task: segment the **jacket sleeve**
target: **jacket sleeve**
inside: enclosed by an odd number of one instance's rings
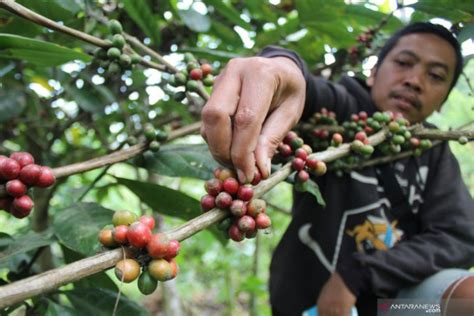
[[[286,57],[294,61],[302,71],[306,82],[306,95],[304,111],[302,117],[303,121],[309,118],[317,111],[324,107],[331,111],[335,112],[338,118],[345,118],[348,114],[357,112],[358,104],[358,100],[348,92],[346,88],[339,84],[331,82],[321,77],[312,75],[305,63],[297,53],[277,46],[266,46],[259,54],[259,56],[271,58],[272,57]]]
[[[418,212],[420,227],[419,233],[385,251],[377,251],[371,254],[354,254],[355,259],[363,266],[368,268],[370,276],[370,285],[376,295],[383,297],[392,296],[405,287],[418,283],[427,277],[443,269],[450,268],[468,268],[474,265],[474,202],[462,179],[458,163],[456,159],[451,152],[447,143],[443,144],[432,149],[433,153],[430,157],[429,171],[425,189],[423,193],[423,203]]]

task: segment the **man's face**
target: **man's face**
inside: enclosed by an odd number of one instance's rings
[[[437,35],[426,33],[415,33],[401,37],[393,48],[387,55],[378,69],[372,72],[366,83],[371,87],[372,98],[379,109],[385,111],[400,112],[411,122],[421,122],[433,112],[439,109],[446,97],[453,79],[456,59],[455,51],[449,43]]]

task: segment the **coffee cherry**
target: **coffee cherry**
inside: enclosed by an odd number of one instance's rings
[[[24,183],[28,185],[34,185],[37,181],[42,171],[41,166],[35,164],[31,164],[22,168],[19,175],[19,179]]]
[[[368,114],[364,111],[360,111],[362,112],[359,112],[358,116],[360,117],[358,118],[365,121],[368,117]]]
[[[256,227],[259,229],[265,229],[271,226],[271,221],[270,217],[266,214],[265,213],[261,213],[257,215],[255,219]]]
[[[310,155],[313,151],[311,147],[309,145],[305,144],[301,146],[301,150],[302,149],[308,154],[306,155]]]
[[[364,144],[362,141],[358,140],[354,140],[353,142],[352,140],[351,146],[351,150],[356,151],[354,152],[360,153]]]
[[[117,263],[115,267],[115,274],[118,279],[126,283],[129,283],[137,279],[140,273],[140,266],[138,262],[136,260],[132,259],[124,259],[117,262]]]
[[[237,177],[236,173],[232,170],[227,168],[219,169],[220,168],[216,169],[215,174],[216,178],[217,178],[222,181],[224,181],[228,178],[231,177],[236,179]]]
[[[199,87],[198,81],[194,80],[188,80],[186,84],[186,88],[187,90],[192,92],[197,91],[198,91]]]
[[[167,260],[163,259],[155,259],[150,262],[148,266],[148,270],[152,278],[156,280],[164,282],[169,280],[173,278],[173,273],[172,268],[170,264]]]
[[[153,235],[152,236],[146,247],[149,255],[153,258],[162,258],[166,256],[168,254],[169,250],[170,241],[168,237],[162,233],[158,233]]]
[[[131,63],[133,64],[137,64],[141,62],[142,58],[140,55],[136,54],[132,54],[131,57]]]
[[[109,30],[112,34],[118,34],[123,32],[123,30],[122,26],[120,22],[114,19],[108,22],[108,26]]]
[[[202,76],[205,77],[212,73],[212,69],[213,70],[211,65],[207,63],[205,63],[200,66],[202,72]]]
[[[305,170],[300,170],[297,174],[297,180],[301,182],[305,182],[308,181],[309,177],[309,173]]]
[[[231,205],[229,209],[233,216],[234,215],[236,217],[240,217],[244,215],[247,211],[247,208],[245,203],[241,200],[233,200]]]
[[[24,195],[22,196],[14,199],[11,206],[10,211],[12,215],[18,218],[23,218],[29,215],[34,205],[33,201],[31,199],[28,195]]]
[[[130,66],[132,63],[131,57],[129,55],[125,54],[121,54],[119,59],[119,63],[122,67],[126,68]]]
[[[201,205],[201,209],[205,212],[210,210],[216,207],[215,201],[215,197],[211,195],[204,195],[201,199],[200,203]]]
[[[231,177],[230,177],[226,179],[225,179],[222,186],[224,190],[228,193],[232,195],[236,194],[239,189],[239,183],[235,178]]]
[[[245,201],[249,201],[252,199],[253,195],[253,190],[251,186],[245,185],[241,185],[243,186],[240,186],[237,193],[237,197],[241,200]]]
[[[201,69],[199,68],[195,68],[190,71],[189,76],[192,80],[201,80],[203,77],[203,73]]]
[[[121,72],[121,68],[119,64],[116,62],[111,62],[108,67],[107,70],[108,74],[113,75],[119,74]]]
[[[179,254],[180,246],[180,245],[179,241],[175,240],[170,240],[167,255],[163,258],[165,259],[168,261],[169,261],[174,258]]]
[[[252,199],[247,205],[247,214],[253,217],[256,217],[258,214],[263,213],[265,212],[266,208],[266,204],[265,200],[259,199]]]
[[[112,235],[113,239],[117,244],[124,245],[128,243],[128,235],[129,229],[127,225],[118,225],[112,229]]]
[[[21,168],[31,164],[34,164],[34,158],[30,153],[26,152],[15,152],[10,155],[10,158],[15,160],[19,163]]]
[[[118,48],[114,47],[112,47],[107,50],[107,56],[111,59],[119,59],[121,54],[121,52]]]
[[[283,142],[284,144],[288,144],[288,146],[291,142],[293,140],[299,137],[298,136],[294,131],[289,131],[285,137],[284,136]]]
[[[300,158],[294,158],[292,162],[292,167],[297,171],[303,170],[305,165],[305,161]]]
[[[337,146],[343,143],[343,139],[342,135],[338,133],[334,133],[332,137],[332,140],[336,146]]]
[[[306,161],[307,157],[308,157],[308,153],[306,151],[303,147],[299,148],[295,151],[295,157],[299,158],[304,161]]]
[[[361,154],[366,155],[371,155],[374,151],[374,147],[370,145],[363,145],[360,151]]]
[[[151,149],[149,150],[153,152],[157,152],[159,151],[161,147],[161,143],[155,140],[154,140],[149,143],[148,148]]]
[[[147,245],[150,240],[152,236],[152,232],[148,226],[140,222],[135,222],[130,225],[127,236],[129,244],[136,248],[143,248]]]
[[[293,151],[294,150],[295,150],[299,148],[304,145],[304,142],[302,138],[298,137],[294,139],[289,143],[291,144],[289,144]]]
[[[467,144],[469,140],[468,139],[466,136],[460,136],[458,139],[459,144],[463,145]]]
[[[0,177],[7,180],[10,180],[18,178],[21,168],[20,164],[15,160],[10,158],[5,158],[7,159],[3,159],[0,163]]]
[[[112,38],[112,45],[117,48],[120,49],[122,49],[123,48],[125,44],[125,40],[123,36],[120,34],[114,34]]]
[[[233,240],[237,242],[243,241],[245,237],[245,233],[239,229],[239,228],[236,224],[232,224],[229,229],[228,232],[229,237]]]
[[[316,176],[320,176],[324,175],[327,171],[327,166],[325,162],[324,161],[320,161],[318,160],[314,169]]]
[[[237,225],[240,231],[245,232],[250,231],[255,229],[255,221],[253,217],[247,215],[243,215],[245,216],[240,217],[237,222]]]
[[[291,149],[290,145],[286,144],[280,144],[278,147],[278,151],[281,155],[281,156],[285,157],[289,157],[292,153],[292,149]]]
[[[100,243],[104,246],[110,248],[116,247],[117,245],[113,237],[112,230],[112,228],[103,228],[99,233],[99,234],[98,238]]]
[[[258,232],[256,227],[255,229],[247,231],[246,233],[245,231],[245,236],[247,239],[251,239],[256,237],[256,236]]]
[[[394,133],[398,133],[400,130],[400,126],[397,122],[393,121],[391,121],[388,126],[390,132]]]
[[[161,142],[163,142],[167,140],[169,135],[168,134],[167,132],[161,129],[157,129],[156,132],[156,139]]]
[[[155,226],[155,220],[153,216],[146,215],[142,215],[139,219],[139,221],[149,227],[150,230],[153,230]]]
[[[420,145],[420,140],[417,138],[414,137],[410,138],[410,144],[412,148],[418,148]]]
[[[392,142],[395,144],[400,145],[404,143],[405,142],[405,138],[403,136],[399,135],[394,135],[392,138]]]
[[[54,184],[56,180],[56,178],[51,168],[46,166],[41,166],[41,172],[35,183],[37,187],[45,188],[50,186]]]
[[[215,77],[211,75],[207,75],[202,81],[205,86],[209,87],[213,85],[215,80],[214,78]]]
[[[367,134],[365,132],[361,131],[356,133],[354,139],[363,142],[367,139]]]
[[[176,277],[179,270],[178,266],[175,260],[176,259],[172,259],[168,261],[171,267],[172,273],[172,278],[175,278]]]
[[[187,81],[187,75],[183,74],[185,73],[180,72],[175,74],[175,78],[176,84],[182,86],[180,85],[185,85]]]
[[[424,139],[420,141],[420,147],[423,151],[424,150],[428,149],[432,147],[432,142],[428,139]]]
[[[229,208],[232,202],[232,197],[229,193],[225,192],[220,192],[215,199],[215,203],[218,208],[223,209]]]
[[[262,177],[260,172],[257,167],[255,170],[254,177],[251,183],[252,185],[256,185],[260,182]]]
[[[148,271],[143,271],[140,275],[138,279],[137,285],[139,290],[142,294],[147,295],[151,294],[156,290],[158,283],[158,281],[152,278],[152,277]]]
[[[305,165],[310,169],[315,169],[317,164],[317,161],[319,161],[315,158],[310,158],[306,160],[306,164]]]
[[[17,179],[13,179],[15,180],[11,180],[6,183],[6,192],[10,195],[14,197],[20,197],[26,194],[27,190],[27,188],[25,184],[21,181]]]
[[[129,225],[136,221],[136,215],[133,213],[129,211],[124,210],[122,211],[118,211],[114,213],[112,220],[112,222],[114,226],[125,225]]]

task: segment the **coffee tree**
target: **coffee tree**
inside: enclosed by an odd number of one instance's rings
[[[469,78],[474,72],[468,63],[466,74],[453,98],[466,104],[464,113],[445,121],[435,118],[445,131],[425,130],[389,113],[376,113],[372,118],[360,113],[347,122],[338,122],[332,113],[325,110],[286,136],[275,157],[272,177],[262,182],[258,173],[251,184],[238,183],[233,170],[220,167],[212,159],[202,139],[198,136],[200,111],[212,90],[213,79],[230,58],[255,54],[266,45],[277,44],[297,51],[307,62],[312,71],[335,79],[343,73],[351,72],[363,75],[385,37],[409,20],[402,1],[396,8],[372,3],[348,4],[342,1],[180,1],[0,0],[0,210],[0,286],[0,308],[5,315],[22,309],[28,314],[72,314],[85,311],[95,314],[146,314],[159,310],[171,315],[212,312],[231,314],[269,314],[265,282],[270,252],[288,222],[289,187],[277,184],[287,181],[298,190],[307,191],[325,203],[317,188],[317,177],[327,172],[342,172],[418,154],[441,140],[454,140],[464,145],[474,138],[473,132],[457,128],[472,123],[472,89]],[[461,43],[473,36],[473,8],[464,2],[423,0],[409,6],[412,20],[442,18],[451,24]],[[474,150],[469,145],[455,148],[461,161]],[[468,185],[473,189],[472,166],[462,165]],[[374,147],[380,149],[385,157],[370,159]]]

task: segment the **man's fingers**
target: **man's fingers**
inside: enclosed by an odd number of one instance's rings
[[[255,160],[254,153],[263,123],[268,113],[274,93],[276,84],[268,84],[269,80],[262,80],[262,76],[267,75],[254,71],[249,74],[243,82],[240,101],[233,120],[233,134],[231,152],[231,157],[233,164],[237,170],[240,182],[252,181],[255,170]]]
[[[262,173],[262,178],[266,178],[270,175],[271,160],[279,143],[283,140],[287,133],[297,122],[302,113],[297,109],[302,108],[303,99],[293,98],[287,100],[278,107],[266,120],[262,128],[261,134],[258,139],[258,143],[255,150],[255,157],[257,166]]]
[[[211,153],[217,161],[227,165],[231,164],[231,159],[230,152],[232,137],[232,122],[231,118],[235,113],[239,100],[240,89],[241,81],[239,75],[227,76],[224,73],[220,78],[218,85],[220,89],[215,89],[202,111],[202,120],[203,124],[201,130],[201,134],[208,144]]]

